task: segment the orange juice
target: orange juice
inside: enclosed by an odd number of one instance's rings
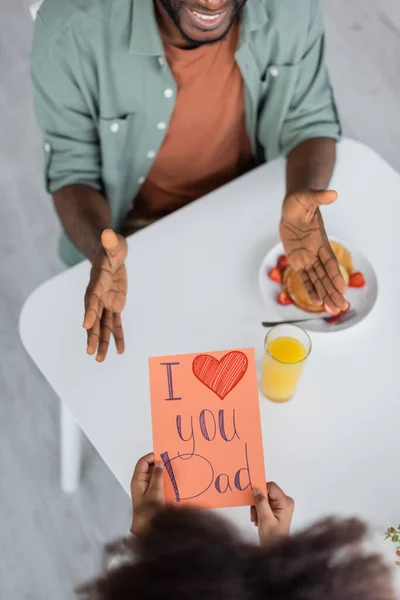
[[[303,361],[307,357],[307,352],[303,344],[297,339],[287,336],[272,339],[268,344],[268,350],[271,356],[282,363],[287,363],[291,364]]]
[[[283,325],[281,332],[284,335],[279,335],[278,328],[273,328],[266,338],[264,359],[262,367],[261,388],[264,395],[269,399],[275,402],[286,402],[292,398],[296,390],[308,356],[311,348],[311,344],[307,335],[302,329],[293,326]],[[304,335],[298,335],[297,329]],[[296,337],[289,334],[296,333]],[[300,340],[299,337],[305,337]]]

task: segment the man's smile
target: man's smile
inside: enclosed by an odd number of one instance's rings
[[[210,31],[217,28],[221,26],[222,22],[227,18],[229,11],[230,13],[229,7],[227,7],[221,11],[214,13],[206,13],[196,10],[189,8],[186,9],[195,26],[200,28],[205,31]]]

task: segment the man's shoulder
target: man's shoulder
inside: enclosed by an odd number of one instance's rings
[[[111,8],[122,1],[126,2],[126,0],[44,0],[39,11],[40,18],[48,31],[52,35],[56,35],[72,26],[88,19],[107,20],[110,13]]]
[[[286,65],[294,65],[300,62],[315,39],[323,33],[323,22],[321,12],[321,0],[248,0],[250,18],[253,23],[253,50],[256,60],[265,68],[265,57],[268,56],[271,63]],[[255,23],[262,23],[257,27]],[[250,5],[250,1],[255,3]]]
[[[319,7],[322,0],[262,0],[261,1],[269,17],[278,24],[286,25],[290,24],[291,27],[298,25],[301,23],[309,23],[312,16]]]

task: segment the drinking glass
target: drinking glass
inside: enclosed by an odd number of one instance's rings
[[[264,356],[262,366],[261,389],[265,397],[271,401],[279,403],[286,402],[292,398],[295,393],[309,355],[311,351],[311,340],[307,333],[300,327],[288,324],[274,326],[265,337]]]

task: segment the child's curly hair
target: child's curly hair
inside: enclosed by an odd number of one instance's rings
[[[275,541],[268,546],[261,547],[245,544],[230,524],[214,514],[197,510],[167,507],[156,515],[147,534],[132,547],[132,562],[110,572],[96,583],[94,598],[101,600],[365,600],[391,600],[395,598],[390,568],[378,554],[365,554],[362,550],[362,543],[366,533],[366,525],[355,519],[327,519],[296,535]]]

